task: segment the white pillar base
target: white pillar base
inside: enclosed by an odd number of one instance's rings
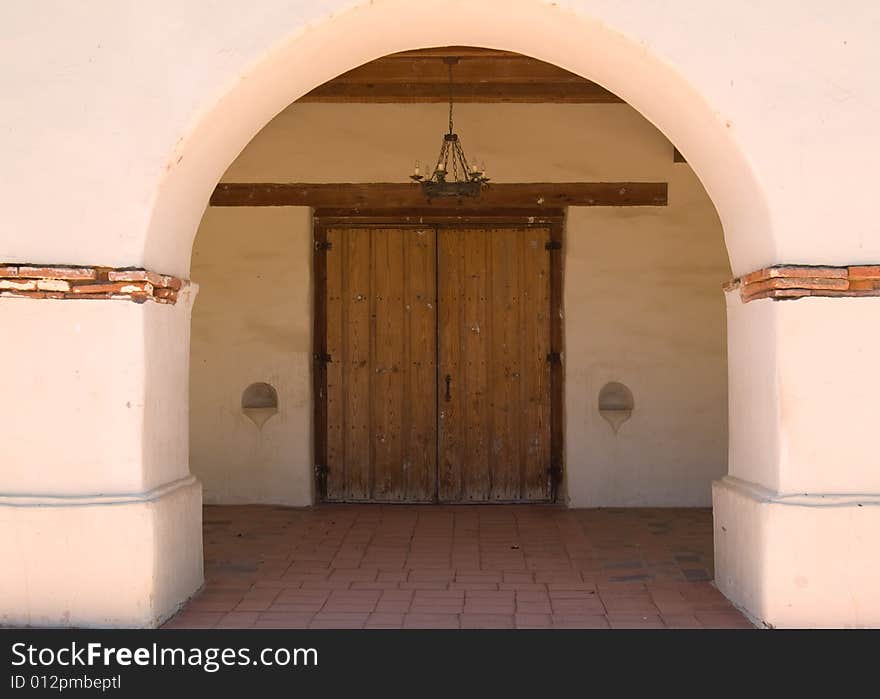
[[[720,591],[760,623],[770,627],[880,627],[880,495],[780,495],[754,484],[728,476],[713,484],[715,560],[715,581]]]
[[[143,494],[124,496],[95,496],[52,497],[0,496],[0,561],[0,625],[47,627],[155,627],[168,618],[203,584],[201,485],[192,475]]]

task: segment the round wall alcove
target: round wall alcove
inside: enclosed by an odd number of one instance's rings
[[[257,382],[249,385],[242,393],[241,406],[242,413],[252,421],[258,428],[262,428],[266,421],[278,412],[278,398],[276,389],[270,384],[265,382]]]

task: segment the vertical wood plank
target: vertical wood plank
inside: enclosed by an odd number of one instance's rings
[[[332,247],[325,253],[326,285],[326,350],[334,360],[326,366],[326,394],[327,412],[326,429],[327,487],[326,498],[331,499],[343,499],[347,496],[345,462],[346,428],[344,390],[344,368],[346,364],[345,349],[344,294],[343,272],[347,254],[344,233],[337,229],[327,229],[326,239]]]
[[[344,358],[344,378],[340,400],[344,402],[345,416],[345,465],[347,485],[345,499],[358,500],[369,499],[371,492],[371,465],[370,450],[371,418],[370,410],[371,396],[370,374],[371,354],[370,340],[371,308],[370,231],[366,229],[351,228],[344,231],[345,264],[343,333],[345,349]]]
[[[327,278],[326,271],[326,251],[322,248],[326,241],[326,229],[316,224],[314,228],[314,238],[315,252],[313,257],[314,299],[313,330],[313,361],[312,365],[314,444],[315,486],[316,500],[326,498],[327,436],[327,405],[326,396],[327,368],[325,362],[319,360],[317,356],[327,354],[326,305]],[[317,467],[325,469],[324,473],[318,472]]]
[[[559,244],[558,249],[549,251],[550,299],[550,351],[559,352],[564,358],[563,315],[564,311],[562,303],[563,291],[563,229],[562,222],[551,224],[549,231],[550,240]],[[550,498],[556,500],[561,483],[558,479],[562,477],[563,461],[563,416],[564,394],[564,363],[561,361],[550,365],[550,380],[551,466],[555,465],[560,469],[558,474],[550,480]]]
[[[437,231],[438,341],[438,419],[439,427],[438,450],[438,499],[443,502],[454,502],[460,500],[462,493],[462,465],[465,454],[465,446],[462,439],[463,420],[462,415],[462,401],[465,396],[463,387],[464,375],[461,360],[462,293],[464,293],[461,241],[461,230],[443,228]],[[450,377],[449,399],[447,401],[446,376]]]
[[[461,428],[465,450],[462,461],[464,497],[466,501],[485,501],[489,499],[492,487],[491,452],[492,435],[490,414],[492,397],[492,388],[489,381],[490,354],[492,326],[489,310],[491,301],[491,271],[488,265],[491,251],[489,231],[477,229],[461,231],[461,239],[459,263],[464,269],[463,279],[464,301],[461,322],[463,370],[462,388],[463,422]]]
[[[403,399],[404,449],[403,463],[405,499],[409,501],[425,502],[435,499],[437,469],[436,370],[436,240],[434,227],[403,231],[404,266],[405,274],[404,311],[406,350],[404,373],[405,394]]]
[[[519,285],[515,230],[494,228],[490,232],[491,260],[490,264],[491,284],[491,362],[490,367],[491,407],[491,499],[497,501],[516,500],[519,496],[519,455],[518,445],[520,380],[519,361]]]
[[[522,359],[521,372],[523,379],[521,398],[522,422],[520,431],[521,455],[522,498],[529,501],[549,499],[550,433],[550,366],[546,359],[550,349],[550,301],[549,252],[545,246],[549,239],[549,228],[533,228],[519,230],[521,257],[521,296]]]
[[[372,433],[373,469],[373,498],[386,501],[402,500],[405,496],[405,485],[403,474],[402,422],[406,344],[404,335],[403,300],[404,288],[403,233],[402,229],[374,229],[372,261],[374,297],[372,405],[371,409],[374,428]]]

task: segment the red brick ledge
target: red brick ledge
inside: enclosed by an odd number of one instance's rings
[[[142,268],[120,268],[23,264],[0,264],[0,297],[43,299],[101,299],[126,300],[141,303],[149,301],[166,304],[176,304],[178,292],[190,283],[186,280],[153,272]]]
[[[746,302],[766,298],[777,300],[786,300],[807,297],[861,297],[880,296],[880,265],[863,265],[839,267],[819,266],[778,265],[759,270],[728,282],[724,287],[725,291],[733,291],[739,289],[742,302]]]

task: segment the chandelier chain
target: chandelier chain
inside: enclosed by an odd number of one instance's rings
[[[448,83],[449,93],[449,132],[451,135],[454,131],[453,124],[453,64],[450,60],[448,63],[448,71],[449,79]]]

